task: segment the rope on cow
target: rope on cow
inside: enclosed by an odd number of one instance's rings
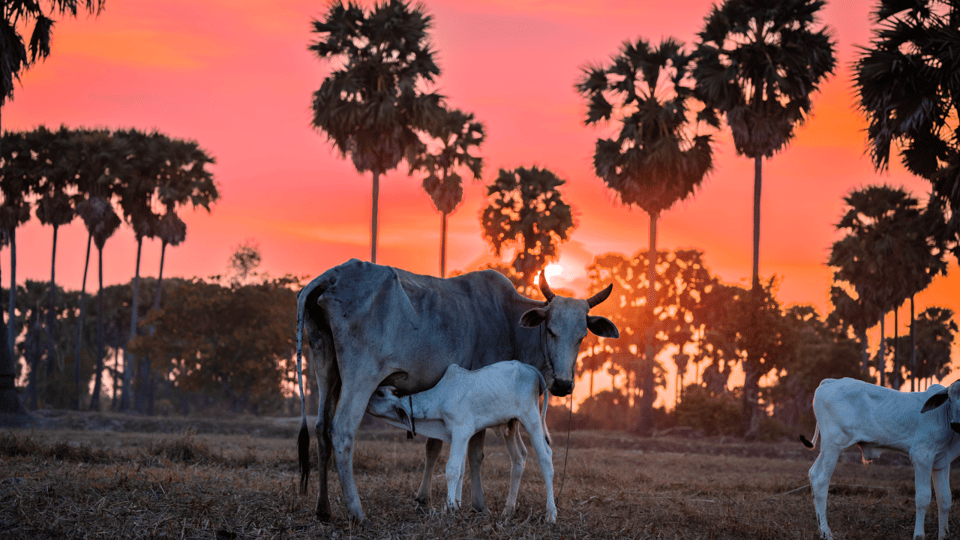
[[[572,392],[569,396],[569,411],[567,437],[563,468],[563,473],[560,486],[555,498],[555,504],[559,504],[559,499],[563,489],[567,473],[566,472],[567,462],[569,451],[570,434],[572,427]],[[544,399],[548,399],[547,394]]]

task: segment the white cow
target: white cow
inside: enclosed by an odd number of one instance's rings
[[[476,433],[490,427],[502,432],[511,460],[511,483],[503,515],[508,518],[514,513],[519,485],[525,462],[526,450],[520,437],[517,421],[524,426],[538,455],[540,468],[546,484],[546,522],[555,523],[557,514],[552,485],[553,473],[552,454],[545,422],[548,400],[545,394],[541,413],[538,406],[540,395],[546,393],[546,382],[538,369],[517,361],[504,361],[471,372],[454,364],[449,366],[441,379],[432,389],[405,396],[398,396],[393,386],[381,386],[375,391],[367,408],[367,412],[395,426],[451,443],[450,452],[446,468],[447,484],[447,507],[451,510],[459,510],[468,440]]]
[[[894,451],[909,456],[915,469],[915,491],[916,517],[913,539],[923,538],[925,514],[931,500],[931,479],[936,491],[939,514],[938,539],[946,537],[951,496],[949,484],[950,464],[960,453],[960,381],[954,382],[948,389],[935,384],[923,392],[901,392],[853,379],[825,379],[815,392],[813,403],[817,426],[813,441],[808,441],[801,435],[804,444],[812,448],[821,436],[821,450],[809,473],[815,508],[822,538],[833,537],[826,518],[826,502],[830,480],[841,451],[855,444],[860,446],[865,464],[878,457],[882,451]]]

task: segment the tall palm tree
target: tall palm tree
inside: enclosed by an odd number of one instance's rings
[[[46,164],[36,206],[36,216],[42,224],[51,226],[53,231],[51,262],[51,273],[47,327],[52,342],[57,343],[55,323],[56,259],[58,232],[60,227],[71,223],[76,216],[74,205],[78,202],[75,193],[71,194],[76,188],[75,180],[77,159],[71,133],[64,125],[56,132],[52,132],[41,126],[31,134],[40,161]]]
[[[648,318],[653,321],[652,312],[657,304],[656,293],[657,223],[662,212],[692,195],[712,168],[711,135],[695,133],[695,123],[698,118],[716,126],[716,118],[709,113],[694,117],[694,82],[691,76],[692,57],[684,51],[681,42],[667,38],[655,47],[643,39],[625,43],[609,65],[586,67],[582,78],[575,88],[589,100],[586,125],[614,121],[620,126],[616,139],[597,139],[593,162],[595,172],[618,196],[624,205],[641,207],[649,216],[648,282],[647,301]],[[647,433],[652,429],[654,393],[654,329],[651,325],[647,332],[638,432]]]
[[[945,240],[953,244],[954,254],[960,259],[960,119],[960,54],[960,0],[918,0],[910,2],[879,0],[875,14],[877,26],[870,47],[864,47],[855,65],[855,84],[861,109],[869,121],[867,136],[869,152],[876,169],[881,170],[889,166],[891,147],[895,143],[899,146],[903,163],[909,171],[930,181],[932,188],[931,207],[947,208],[947,226],[939,229]]]
[[[476,181],[480,180],[483,167],[483,158],[469,154],[473,148],[479,148],[485,138],[485,129],[483,124],[474,120],[474,114],[455,109],[444,114],[442,119],[431,131],[433,141],[410,164],[411,174],[418,169],[428,174],[421,185],[430,196],[436,208],[442,213],[440,260],[440,277],[446,277],[446,244],[448,215],[453,212],[463,199],[462,178],[456,170],[460,167],[466,167]]]
[[[803,122],[812,109],[811,95],[836,65],[834,47],[826,27],[816,28],[817,13],[825,4],[824,0],[726,0],[720,5],[715,5],[705,20],[695,54],[697,66],[694,71],[699,95],[710,106],[722,113],[731,129],[736,152],[754,160],[753,239],[752,288],[759,301],[760,293],[759,261],[762,160],[783,149],[794,136],[795,128]],[[750,359],[752,346],[744,366],[747,373],[744,388],[743,425],[757,425],[750,420],[758,411],[759,371]],[[760,340],[762,330],[757,328],[753,341]],[[747,429],[746,436],[752,439],[756,434]]]
[[[337,0],[330,7],[323,20],[314,20],[311,25],[318,38],[308,49],[342,67],[334,69],[314,94],[312,126],[325,134],[342,156],[350,156],[358,172],[372,172],[371,261],[376,262],[380,176],[419,152],[422,144],[416,132],[425,132],[442,117],[441,95],[420,90],[440,73],[427,35],[433,19],[420,6],[413,7],[401,0],[387,0],[368,11],[351,1],[346,5]]]
[[[933,277],[946,271],[942,247],[938,247],[931,229],[928,215],[923,213],[918,201],[902,189],[885,186],[870,186],[850,192],[844,199],[849,207],[835,228],[848,234],[833,244],[828,264],[836,268],[835,279],[848,284],[856,293],[864,311],[878,314],[881,326],[880,347],[877,358],[882,362],[878,366],[881,386],[885,383],[885,350],[884,314],[930,284]]]
[[[513,170],[500,169],[498,177],[487,187],[489,203],[480,216],[484,236],[494,249],[495,255],[499,257],[505,247],[516,247],[516,253],[512,265],[515,272],[520,275],[527,291],[533,291],[533,279],[547,263],[558,257],[560,243],[566,241],[575,226],[570,205],[564,201],[558,188],[566,182],[547,169],[534,166],[532,168],[520,167]]]

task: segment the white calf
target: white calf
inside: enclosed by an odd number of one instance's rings
[[[825,379],[815,392],[813,405],[818,426],[812,442],[800,437],[809,448],[815,446],[818,434],[821,438],[821,450],[809,473],[821,538],[833,538],[826,517],[826,502],[830,480],[841,451],[855,444],[860,446],[865,463],[877,458],[882,451],[895,451],[909,456],[915,469],[915,493],[916,515],[914,539],[923,538],[925,514],[931,499],[931,479],[936,491],[939,514],[938,539],[946,537],[951,496],[949,484],[949,465],[960,453],[960,381],[955,382],[947,389],[935,384],[925,391],[913,393],[901,392],[845,377],[841,380]]]
[[[392,425],[450,443],[450,453],[446,467],[447,485],[447,507],[453,511],[460,507],[465,458],[469,439],[484,428],[492,427],[502,431],[511,460],[511,484],[504,512],[507,518],[515,511],[517,494],[526,456],[526,450],[520,438],[517,421],[525,428],[536,451],[546,486],[546,522],[555,523],[557,514],[552,486],[553,472],[552,456],[545,421],[548,400],[545,394],[541,413],[538,406],[540,395],[547,390],[542,374],[535,368],[517,361],[504,361],[472,372],[452,364],[436,386],[429,390],[406,396],[398,396],[394,387],[382,385],[374,392],[366,411]]]

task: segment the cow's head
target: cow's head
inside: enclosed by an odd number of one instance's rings
[[[576,299],[555,295],[550,289],[545,277],[541,271],[539,279],[540,289],[547,301],[545,307],[527,310],[520,318],[520,326],[534,328],[541,326],[542,344],[549,365],[544,368],[553,370],[552,377],[546,376],[552,395],[565,396],[573,392],[575,375],[575,366],[582,340],[589,331],[600,337],[619,338],[619,332],[614,323],[605,317],[588,315],[589,310],[607,299],[612,290],[612,284],[587,300]]]
[[[960,433],[960,381],[956,381],[946,389],[932,395],[925,403],[921,410],[921,414],[940,407],[946,404],[949,408],[947,414],[947,419],[954,432]]]

